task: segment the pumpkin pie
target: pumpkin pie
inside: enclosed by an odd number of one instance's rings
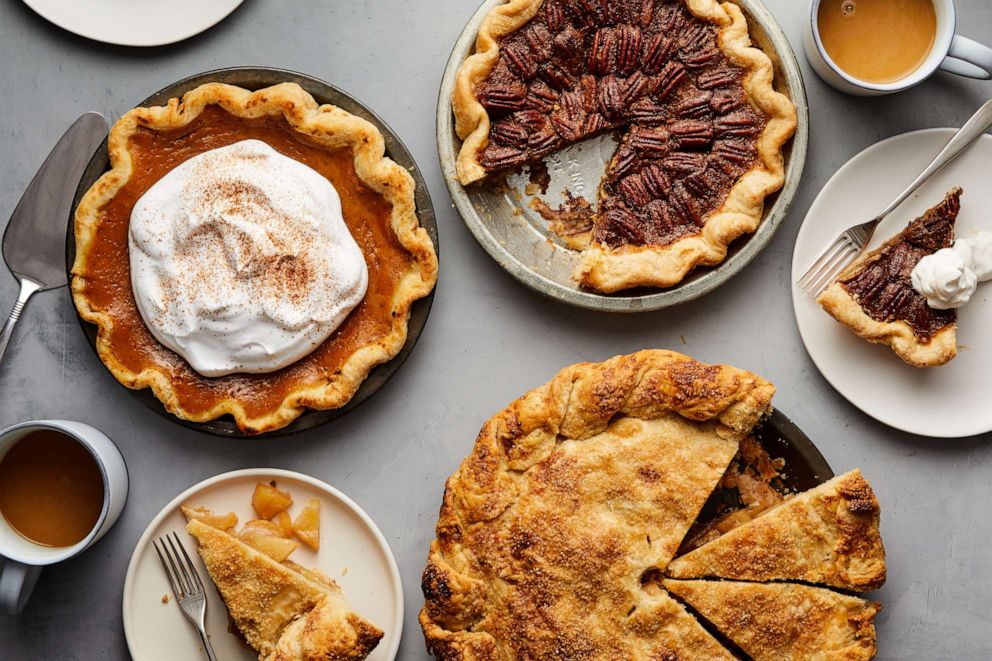
[[[607,131],[619,131],[622,138],[599,188],[597,210],[584,203],[563,211],[568,221],[551,224],[582,257],[573,277],[583,286],[606,293],[638,286],[668,287],[677,284],[696,266],[720,264],[734,239],[754,232],[761,221],[765,199],[784,185],[783,148],[795,130],[798,115],[792,102],[774,88],[772,59],[752,43],[744,14],[737,5],[709,0],[510,0],[493,8],[481,25],[474,52],[459,69],[452,101],[458,135],[463,141],[457,161],[457,173],[462,185],[480,181],[500,171],[536,160],[568,145]]]
[[[108,142],[111,167],[84,195],[75,214],[76,257],[72,270],[72,294],[81,317],[98,326],[97,348],[101,359],[118,380],[129,388],[150,388],[172,414],[199,423],[230,414],[244,433],[260,433],[286,426],[308,409],[333,409],[345,405],[375,366],[392,359],[404,345],[412,303],[430,293],[437,279],[437,259],[432,241],[417,220],[413,180],[408,172],[384,155],[384,137],[371,123],[330,105],[319,106],[299,85],[286,83],[255,91],[210,82],[158,107],[140,107],[126,113],[113,127]],[[309,353],[276,371],[205,376],[156,338],[136,304],[129,255],[129,227],[136,204],[151,187],[192,158],[247,140],[310,168],[337,190],[344,222],[368,268],[367,291],[332,334],[312,347]],[[308,281],[282,259],[262,266],[275,270],[287,301],[303,293]],[[220,194],[253,195],[246,187],[231,186]]]

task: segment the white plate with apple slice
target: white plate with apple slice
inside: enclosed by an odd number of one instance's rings
[[[383,535],[365,512],[343,493],[323,482],[300,473],[268,468],[241,470],[218,475],[190,487],[165,506],[144,531],[130,559],[123,591],[123,624],[130,653],[136,661],[150,661],[207,658],[195,629],[182,615],[151,541],[176,531],[201,575],[207,594],[206,632],[219,659],[256,659],[258,655],[229,630],[228,612],[195,550],[197,542],[185,532],[186,521],[179,507],[184,504],[206,507],[219,514],[230,512],[237,514],[240,524],[259,517],[251,505],[256,484],[274,481],[277,488],[290,494],[294,502],[287,511],[294,520],[312,497],[320,502],[320,544],[318,552],[301,543],[289,558],[302,566],[318,569],[338,583],[352,608],[384,631],[384,637],[367,659],[371,661],[393,661],[398,651],[403,625],[403,592],[396,561]]]
[[[807,351],[820,372],[837,391],[865,413],[894,428],[929,437],[965,437],[992,431],[992,380],[988,379],[992,355],[992,282],[980,283],[970,302],[958,310],[958,355],[944,366],[921,369],[903,363],[888,346],[868,343],[837,322],[794,284],[821,251],[846,227],[872,218],[914,179],[957,131],[941,128],[904,133],[876,143],[852,158],[831,177],[811,206],[796,239],[792,263],[793,301],[798,327]],[[941,200],[953,186],[962,186],[961,207],[955,226],[956,238],[971,237],[983,230],[992,230],[992,188],[987,180],[992,169],[992,136],[986,134],[932,178],[880,224],[869,247],[873,250]]]

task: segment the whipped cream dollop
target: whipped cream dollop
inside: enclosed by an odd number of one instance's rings
[[[183,357],[198,372],[210,378],[235,373],[264,373],[281,369],[304,357],[330,336],[365,296],[369,277],[363,254],[345,224],[338,192],[324,176],[302,163],[281,154],[262,141],[247,140],[205,152],[182,163],[157,182],[136,202],[130,220],[129,245],[132,289],[141,316],[157,340]]]
[[[911,279],[914,289],[926,298],[928,304],[931,308],[944,310],[961,307],[969,302],[976,290],[978,283],[992,279],[992,232],[982,232],[974,237],[957,239],[951,247],[941,249],[922,258],[912,270]]]

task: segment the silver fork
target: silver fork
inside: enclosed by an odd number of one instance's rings
[[[875,219],[851,227],[841,233],[820,255],[797,282],[798,286],[807,294],[815,298],[849,265],[858,257],[870,241],[879,223],[938,171],[957,157],[992,125],[992,100],[984,104],[952,138],[916,179],[890,204]]]
[[[177,601],[186,618],[195,625],[209,660],[216,661],[216,657],[205,631],[206,598],[203,585],[191,560],[176,533],[174,531],[171,536],[161,537],[153,541],[153,545],[165,570]]]

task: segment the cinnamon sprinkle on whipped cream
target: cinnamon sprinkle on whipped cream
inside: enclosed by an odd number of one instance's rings
[[[367,293],[368,273],[363,254],[345,224],[338,193],[325,177],[302,163],[281,154],[260,140],[246,140],[199,154],[175,168],[153,185],[135,204],[130,221],[129,244],[132,290],[141,316],[157,340],[184,358],[201,375],[215,377],[235,373],[267,373],[289,366],[310,353],[334,332]]]

